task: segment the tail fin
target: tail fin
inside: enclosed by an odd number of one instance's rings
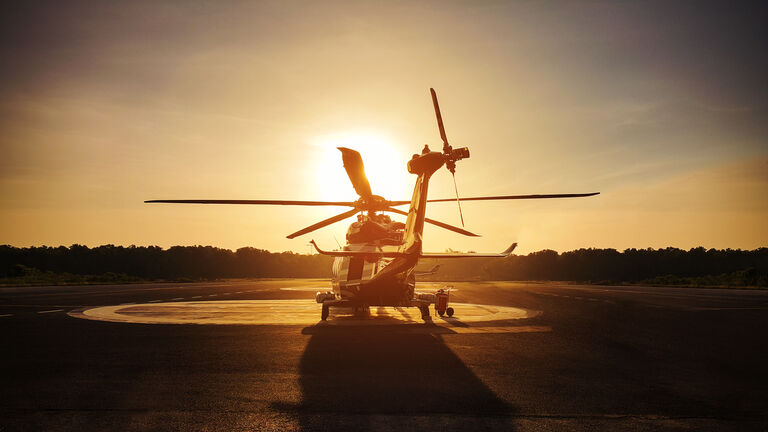
[[[404,242],[401,250],[411,253],[421,253],[423,231],[426,215],[427,197],[430,178],[435,171],[444,165],[445,161],[443,153],[430,152],[426,145],[422,154],[415,156],[408,163],[408,171],[418,176],[416,180],[404,231]]]
[[[422,250],[422,241],[424,222],[426,211],[426,198],[429,178],[422,174],[417,178],[411,203],[409,209],[404,231],[404,241],[400,250],[406,252],[420,254]]]

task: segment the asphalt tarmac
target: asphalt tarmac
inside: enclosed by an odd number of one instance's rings
[[[408,431],[413,430],[768,430],[768,291],[563,285],[523,283],[455,283],[451,301],[461,305],[453,319],[434,318],[432,323],[422,323],[414,309],[373,308],[369,317],[356,317],[340,312],[318,326],[320,307],[309,302],[317,289],[327,289],[328,281],[303,279],[76,287],[0,288],[0,430],[145,430],[149,431],[350,430]],[[426,291],[435,285],[428,283],[416,287]]]

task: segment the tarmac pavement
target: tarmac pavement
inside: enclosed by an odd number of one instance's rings
[[[311,304],[315,291],[329,288],[325,280],[284,279],[201,283],[99,286],[0,288],[0,371],[0,431],[35,430],[394,430],[768,430],[768,291],[676,288],[585,286],[563,284],[491,282],[455,283],[451,301],[459,305],[454,319],[433,318],[433,323],[423,323],[415,309],[373,308],[369,317],[354,317],[341,312],[319,325],[320,306]],[[99,319],[99,307],[120,317],[119,321]],[[234,324],[221,318],[234,315],[245,321]],[[416,287],[425,291],[441,284],[425,283]],[[171,316],[181,323],[159,323]]]

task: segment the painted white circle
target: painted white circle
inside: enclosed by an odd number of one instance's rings
[[[435,291],[438,289],[450,288],[451,293],[459,291],[459,290],[451,285],[442,284],[436,283],[417,283],[417,291],[426,289],[431,291]],[[287,291],[297,291],[320,292],[326,292],[330,290],[329,286],[312,287],[312,286],[307,287],[301,286],[296,286],[294,287],[281,287],[280,290]]]
[[[281,287],[280,290],[289,291],[299,291],[322,292],[326,292],[330,290],[330,286],[315,287],[309,286],[311,287],[304,287],[298,286],[300,287]]]
[[[70,312],[71,316],[94,320],[131,323],[156,324],[217,324],[274,325],[311,325],[320,323],[321,306],[314,301],[302,299],[303,300],[254,300],[206,301],[155,303],[106,306]],[[450,328],[464,328],[468,333],[469,323],[510,320],[517,320],[536,316],[540,312],[512,307],[451,303],[455,311],[454,318],[433,316],[434,324],[450,326]],[[338,308],[331,308],[331,314],[328,320],[320,325],[340,325],[345,326],[368,325],[423,324],[419,310],[415,308],[385,307],[370,307],[370,312],[365,316],[354,316],[352,309]]]

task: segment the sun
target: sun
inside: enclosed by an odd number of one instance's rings
[[[315,167],[316,194],[323,200],[354,200],[358,198],[343,167],[341,154],[337,147],[346,147],[360,152],[373,194],[382,196],[390,200],[410,200],[410,189],[415,178],[408,173],[406,167],[408,156],[386,136],[379,132],[342,132],[332,133],[318,137],[311,142],[319,151],[319,160]]]

